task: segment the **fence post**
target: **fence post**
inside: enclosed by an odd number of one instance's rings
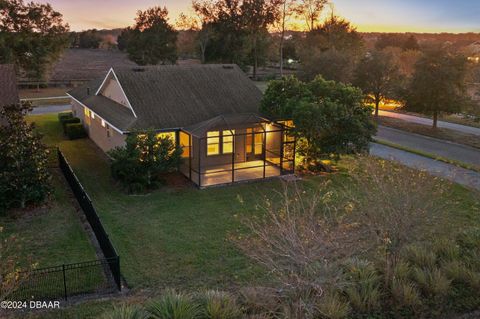
[[[63,264],[62,267],[63,273],[64,289],[64,296],[66,302],[67,300],[67,290],[66,279],[65,264]]]

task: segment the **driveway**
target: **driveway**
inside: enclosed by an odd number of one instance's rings
[[[465,186],[480,190],[480,173],[458,167],[457,166],[438,161],[411,153],[375,143],[372,143],[370,149],[370,154],[381,158],[398,162],[406,166],[425,171],[435,176],[441,177]]]
[[[398,119],[414,123],[425,125],[432,126],[432,121],[431,119],[415,116],[399,113],[380,110],[379,115]],[[473,127],[442,121],[438,121],[438,127],[450,129],[469,134],[478,135],[480,136],[480,128]]]
[[[36,107],[28,114],[37,115],[53,113],[57,113],[65,111],[71,110],[71,105],[52,105],[50,106],[46,106]]]
[[[428,153],[449,159],[455,160],[480,167],[480,149],[474,148],[459,144],[416,134],[395,129],[383,126],[378,126],[377,138],[396,144]]]

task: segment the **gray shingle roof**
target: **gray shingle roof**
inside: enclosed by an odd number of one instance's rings
[[[258,113],[262,93],[236,65],[188,65],[163,66],[147,67],[133,69],[113,69],[130,103],[136,114],[137,118],[126,108],[105,98],[88,96],[86,86],[70,91],[71,95],[89,107],[96,113],[102,117],[100,111],[104,111],[105,119],[118,128],[125,131],[150,128],[159,129],[169,129],[187,127],[213,118],[221,115],[232,114]],[[91,88],[91,96],[95,93],[102,81],[94,81],[86,85]]]

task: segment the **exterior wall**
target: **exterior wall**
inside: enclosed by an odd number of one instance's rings
[[[116,147],[125,145],[126,134],[121,134],[111,127],[108,130],[108,125],[109,124],[105,123],[105,127],[102,126],[102,119],[98,115],[94,115],[94,118],[90,117],[90,126],[85,119],[84,107],[77,102],[72,99],[72,109],[76,117],[80,118],[86,131],[87,131],[88,135],[94,142],[98,146],[104,151],[106,152]],[[106,132],[109,131],[109,134]]]
[[[200,140],[196,139],[197,147],[199,146],[201,149],[197,149],[195,154],[198,158],[198,150],[200,150],[200,158],[201,166],[203,167],[232,164],[232,154],[223,154],[208,156],[206,151],[207,147],[207,140],[208,139],[204,138]],[[238,163],[245,162],[245,135],[234,136],[235,150],[235,162]],[[236,134],[243,134],[247,131],[244,129],[240,130],[236,130]],[[198,159],[197,161],[197,168],[198,166]]]
[[[109,78],[111,79],[108,79],[104,87],[100,93],[102,95],[128,108],[130,108],[128,106],[127,99],[122,90],[119,84],[114,78]]]

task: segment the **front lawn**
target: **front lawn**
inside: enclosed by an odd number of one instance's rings
[[[58,144],[71,164],[90,195],[111,238],[121,257],[122,273],[130,286],[135,288],[148,287],[156,289],[167,286],[181,288],[217,287],[226,289],[251,284],[255,281],[266,279],[265,274],[238,251],[229,238],[242,228],[241,219],[261,214],[257,207],[263,200],[265,196],[272,197],[281,184],[277,181],[268,181],[202,190],[193,187],[171,188],[163,188],[145,196],[128,196],[118,188],[110,177],[108,162],[106,156],[88,139],[73,141],[64,140],[55,114],[30,117],[46,135],[45,141],[51,145]],[[458,228],[465,226],[480,225],[479,216],[479,205],[473,192],[454,184],[446,197],[437,200],[454,201],[455,205],[450,208],[450,222]],[[320,180],[327,178],[332,179],[331,190],[335,191],[338,183],[344,180],[345,174],[339,173],[325,177],[314,177],[306,178],[303,184],[313,188],[317,187]],[[340,164],[347,167],[349,159]]]

